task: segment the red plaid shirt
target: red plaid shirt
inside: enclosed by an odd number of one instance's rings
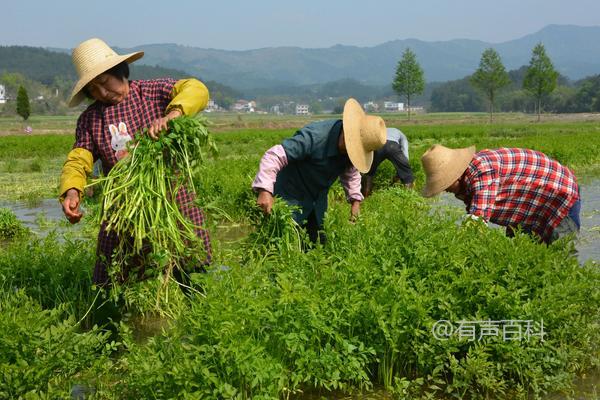
[[[574,174],[567,168],[543,154],[534,150],[515,148],[502,148],[494,150],[483,150],[475,154],[463,176],[467,212],[502,226],[513,227],[521,227],[524,231],[536,233],[545,241],[549,240],[554,229],[568,213],[570,209],[579,198],[578,186]]]
[[[138,130],[148,127],[152,121],[164,116],[165,109],[172,99],[171,93],[176,80],[172,79],[158,79],[143,81],[129,81],[129,93],[126,99],[115,105],[105,105],[99,102],[95,102],[82,113],[77,122],[75,148],[85,148],[91,152],[95,160],[100,157],[105,174],[117,163],[116,152],[111,144],[112,135],[109,129],[110,124],[118,128],[120,123],[124,123],[128,133],[132,138]]]

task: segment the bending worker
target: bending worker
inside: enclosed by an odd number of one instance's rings
[[[443,191],[450,192],[465,203],[467,212],[473,216],[506,227],[508,236],[513,236],[516,228],[521,229],[527,233],[536,235],[544,242],[549,244],[560,237],[578,232],[580,228],[580,198],[575,176],[570,169],[551,159],[541,152],[528,149],[510,148],[488,149],[476,152],[474,146],[460,149],[452,149],[436,144],[429,149],[422,157],[422,162],[426,176],[426,185],[423,192],[424,197],[432,197]]]
[[[297,131],[295,135],[266,151],[261,160],[258,172],[252,186],[254,191],[258,192],[257,203],[265,213],[271,213],[274,195],[278,195],[291,205],[299,206],[300,210],[294,213],[294,220],[305,227],[312,242],[325,242],[325,236],[322,232],[324,215],[327,208],[327,196],[329,189],[338,177],[344,188],[347,200],[351,205],[351,219],[355,218],[359,213],[363,196],[360,191],[361,178],[359,171],[364,173],[370,169],[373,159],[373,152],[385,144],[386,136],[385,123],[381,117],[366,115],[357,101],[351,98],[345,103],[342,120],[327,120],[312,123]]]
[[[373,181],[377,170],[380,164],[385,160],[390,160],[395,167],[396,173],[393,179],[392,183],[401,182],[408,188],[414,187],[414,178],[412,170],[409,163],[408,145],[408,141],[405,135],[399,130],[395,128],[387,128],[386,132],[387,138],[385,145],[381,148],[375,151],[372,165],[369,171],[363,176],[362,189],[362,194],[366,197],[371,194],[373,187]]]

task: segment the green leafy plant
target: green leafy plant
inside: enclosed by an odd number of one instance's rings
[[[21,291],[12,293],[0,291],[0,398],[12,399],[29,398],[69,398],[72,387],[75,383],[92,379],[93,373],[86,377],[86,371],[91,371],[94,366],[106,361],[105,355],[108,350],[114,350],[116,344],[107,342],[108,334],[102,332],[96,327],[85,333],[77,331],[74,318],[66,314],[65,307],[44,310],[33,300]]]
[[[4,240],[11,239],[25,235],[28,231],[18,219],[14,213],[10,209],[6,208],[0,208],[0,240]]]
[[[165,273],[163,282],[167,282],[174,268],[184,269],[185,265],[191,259],[201,260],[205,252],[202,241],[198,239],[195,232],[199,228],[183,215],[181,208],[193,206],[190,204],[177,205],[176,198],[179,192],[187,187],[194,191],[193,174],[203,162],[205,148],[215,152],[216,148],[206,128],[206,120],[187,117],[181,117],[169,122],[169,130],[156,141],[141,132],[136,135],[135,144],[130,146],[128,157],[115,165],[108,175],[95,181],[103,184],[101,220],[107,222],[107,230],[115,232],[121,239],[115,253],[111,274],[113,281],[119,281],[126,264],[136,257],[144,256],[146,265],[145,273],[149,275]]]

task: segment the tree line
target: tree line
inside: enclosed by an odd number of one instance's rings
[[[506,71],[499,54],[492,48],[486,49],[482,54],[478,68],[473,74],[464,78],[435,85],[431,92],[429,112],[472,112],[489,111],[491,122],[495,111],[536,113],[539,119],[544,111],[557,113],[578,112],[600,112],[600,74],[589,77],[576,82],[572,82],[557,72],[542,43],[538,43],[533,49],[529,64],[513,71]],[[392,86],[398,95],[404,97],[409,107],[411,98],[423,92],[425,86],[423,73],[413,52],[407,48],[398,64]]]

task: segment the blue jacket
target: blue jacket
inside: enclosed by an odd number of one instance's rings
[[[325,212],[328,205],[327,200],[328,190],[336,180],[351,164],[347,155],[339,153],[338,142],[342,127],[342,120],[326,120],[309,124],[297,131],[293,137],[286,139],[282,142],[289,164],[281,170],[277,176],[274,188],[274,194],[283,198],[288,204],[300,206],[301,210],[295,213],[294,218],[298,223],[304,223],[311,212],[315,212],[317,223],[322,226]]]

